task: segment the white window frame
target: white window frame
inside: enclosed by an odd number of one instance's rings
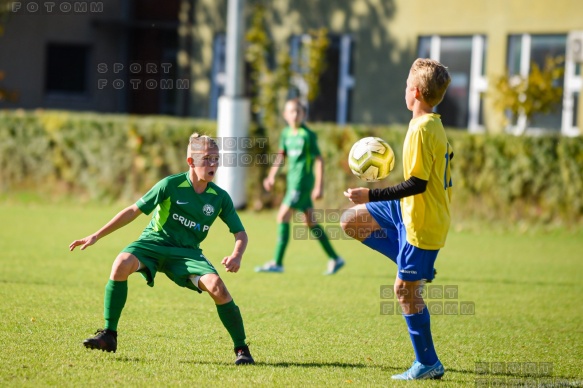
[[[572,58],[567,56],[565,62],[564,80],[563,89],[563,106],[561,115],[560,134],[566,136],[579,136],[580,134],[577,123],[573,123],[575,95],[579,93],[583,84],[581,75],[575,75],[576,65]],[[528,77],[530,70],[532,43],[532,34],[524,33],[526,34],[517,34],[521,36],[520,70],[519,75],[524,78]],[[523,114],[519,114],[517,125],[509,127],[510,132],[516,134],[520,134],[521,128],[525,128],[527,134],[536,135],[551,133],[557,133],[556,131],[535,127],[526,127],[526,116]],[[569,39],[567,39],[566,51],[569,51]]]
[[[337,102],[337,124],[344,125],[347,123],[348,113],[349,94],[353,89],[355,85],[355,79],[353,75],[353,69],[350,68],[350,61],[352,52],[353,38],[349,35],[342,35],[340,38],[340,57]]]
[[[580,136],[581,132],[576,123],[573,122],[574,116],[574,112],[577,107],[575,105],[575,95],[578,94],[580,99],[583,85],[583,76],[576,74],[576,64],[575,59],[572,54],[572,46],[575,36],[581,36],[581,32],[571,32],[568,37],[566,50],[567,52],[565,63],[563,98],[563,106],[561,128],[561,134],[565,136]],[[578,112],[579,116],[583,112]]]

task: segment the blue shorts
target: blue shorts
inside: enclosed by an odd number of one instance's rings
[[[392,200],[390,201],[370,202],[366,204],[367,210],[382,229],[372,233],[385,239],[388,246],[384,250],[389,256],[398,265],[398,277],[403,280],[408,281],[415,281],[423,279],[430,280],[434,279],[434,264],[439,250],[427,250],[416,247],[408,243],[406,237],[406,229],[402,219],[400,200]]]

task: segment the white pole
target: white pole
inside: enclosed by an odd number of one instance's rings
[[[221,148],[221,166],[218,171],[216,180],[217,184],[228,192],[233,201],[235,208],[243,208],[246,204],[246,171],[249,163],[245,155],[243,144],[248,144],[248,129],[250,118],[250,108],[249,101],[244,95],[244,50],[245,28],[244,10],[245,0],[229,0],[227,16],[226,71],[227,78],[225,88],[225,95],[219,97],[218,108],[218,141]]]

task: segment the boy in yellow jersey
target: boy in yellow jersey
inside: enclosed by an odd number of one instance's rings
[[[98,231],[82,239],[73,241],[68,248],[72,251],[79,245],[82,251],[107,235],[135,220],[141,213],[152,214],[152,219],[139,238],[124,249],[114,261],[109,280],[105,288],[104,308],[105,328],[97,331],[96,336],[83,341],[84,347],[110,352],[117,351],[117,326],[128,295],[127,279],[133,272],[139,272],[146,280],[149,286],[153,287],[157,272],[162,272],[177,285],[201,293],[206,290],[215,303],[219,317],[233,340],[236,357],[235,364],[254,364],[253,359],[248,349],[243,322],[240,311],[213,265],[204,256],[200,245],[207,236],[215,220],[219,218],[227,225],[234,236],[234,247],[232,253],[220,262],[227,272],[238,272],[249,239],[228,193],[212,182],[218,167],[219,148],[212,138],[195,133],[190,137],[186,161],[189,167],[188,171],[164,178],[134,204],[121,211]]]
[[[416,358],[411,368],[403,373],[391,377],[398,380],[439,379],[444,375],[444,368],[437,356],[433,343],[430,328],[430,317],[422,297],[422,289],[425,281],[431,281],[434,276],[434,263],[440,248],[444,246],[450,223],[449,207],[452,183],[450,172],[450,163],[453,153],[439,115],[433,112],[433,108],[442,100],[451,81],[448,71],[441,63],[429,59],[417,59],[411,67],[407,81],[405,97],[407,108],[413,112],[403,147],[403,168],[405,181],[395,186],[380,189],[356,188],[347,190],[344,195],[356,205],[343,214],[341,225],[347,234],[387,256],[397,264],[398,270],[394,288],[408,327]]]

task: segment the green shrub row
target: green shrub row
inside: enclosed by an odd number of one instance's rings
[[[143,117],[124,115],[108,115],[51,111],[2,111],[0,115],[0,191],[5,193],[31,189],[49,195],[74,195],[86,200],[116,201],[133,201],[164,176],[186,170],[185,155],[188,136],[195,131],[216,136],[216,122],[165,117]],[[518,137],[507,135],[473,135],[459,131],[447,131],[455,153],[452,163],[454,187],[453,208],[454,218],[461,219],[476,217],[490,221],[555,223],[570,224],[583,222],[583,138],[569,138],[556,136],[534,137]],[[373,135],[382,137],[392,145],[397,158],[394,171],[385,181],[367,186],[381,187],[402,181],[401,150],[406,126],[352,126],[340,127],[330,124],[313,123],[309,126],[319,134],[319,144],[326,163],[324,200],[315,206],[322,208],[344,208],[350,205],[341,193],[348,187],[366,186],[349,172],[347,156],[351,146],[359,138]],[[273,193],[264,193],[261,182],[270,166],[255,163],[248,171],[248,204],[255,209],[277,206],[283,193],[285,181],[280,177]],[[251,136],[268,137],[273,153],[279,131],[266,135],[254,129]],[[251,151],[258,154],[267,150],[256,147]]]

